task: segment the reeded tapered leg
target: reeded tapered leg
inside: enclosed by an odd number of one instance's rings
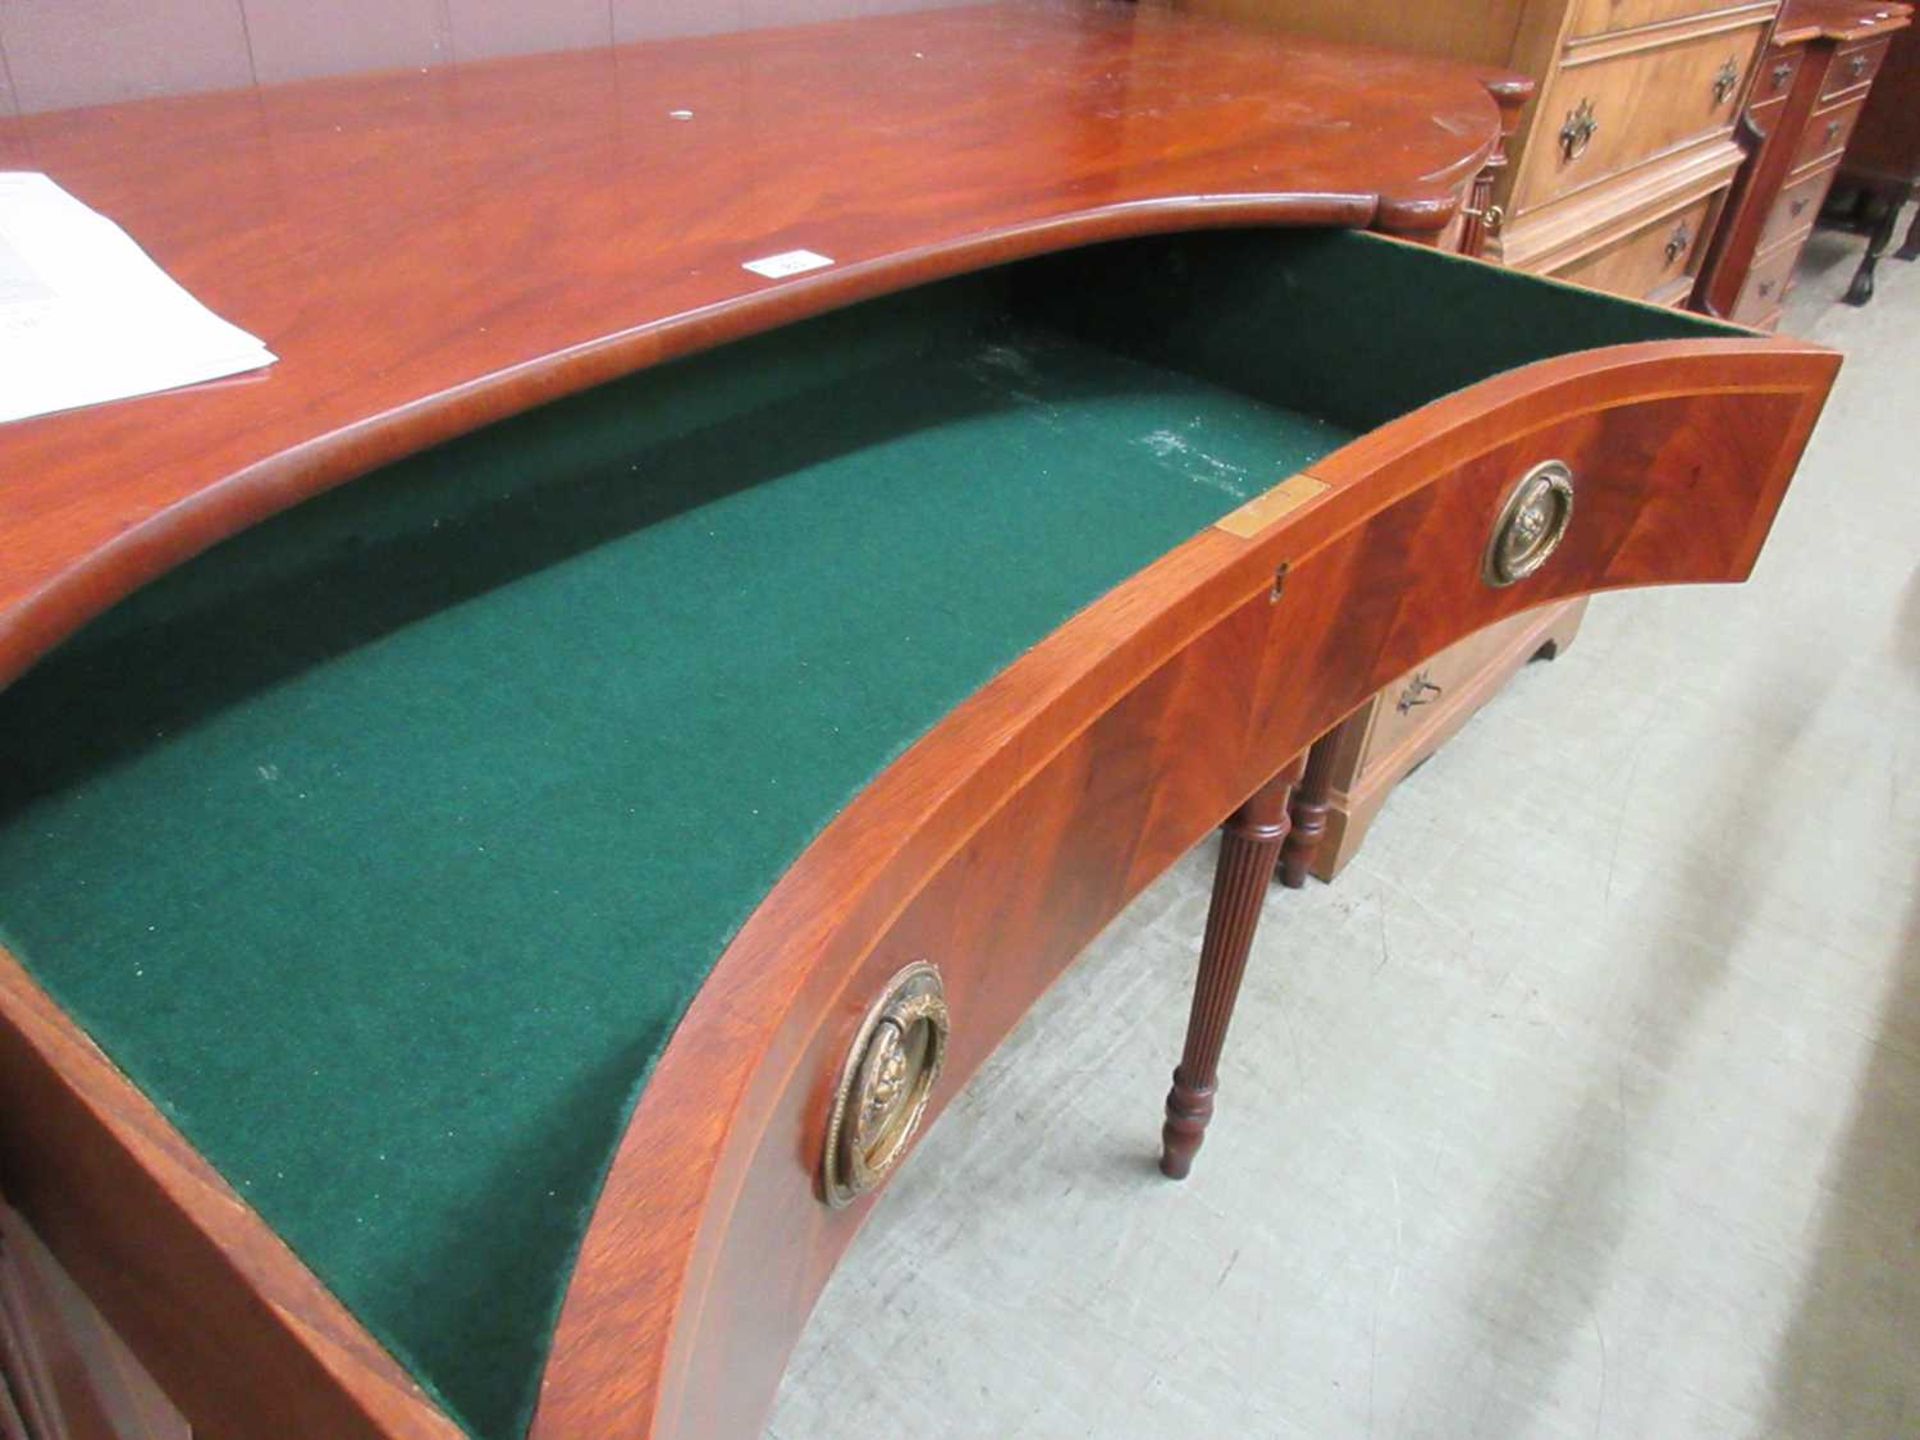
[[[1334,759],[1346,721],[1324,734],[1308,751],[1303,778],[1293,792],[1289,808],[1291,827],[1283,845],[1279,869],[1281,883],[1288,888],[1303,888],[1313,860],[1327,828]]]
[[[1228,819],[1224,829],[1184,1050],[1167,1099],[1160,1168],[1170,1179],[1186,1178],[1213,1113],[1218,1063],[1265,896],[1289,828],[1288,799],[1304,763],[1297,757]]]

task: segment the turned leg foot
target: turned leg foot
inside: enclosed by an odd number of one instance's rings
[[[1900,204],[1889,204],[1871,231],[1865,254],[1844,297],[1847,303],[1857,306],[1868,304],[1874,294],[1876,266],[1880,257],[1891,241],[1901,208]]]
[[[1187,1177],[1213,1114],[1218,1063],[1264,900],[1289,826],[1287,801],[1303,765],[1298,758],[1237,810],[1224,828],[1185,1046],[1167,1098],[1160,1169],[1170,1179]]]
[[[1309,749],[1303,776],[1293,792],[1289,806],[1290,829],[1282,845],[1279,872],[1280,883],[1289,888],[1302,888],[1327,829],[1334,759],[1345,729],[1345,721],[1327,732]]]

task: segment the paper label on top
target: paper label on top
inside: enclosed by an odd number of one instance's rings
[[[261,368],[275,359],[259,340],[214,315],[156,265],[122,229],[38,172],[0,172],[0,423],[168,389]]]
[[[745,262],[742,268],[767,278],[779,279],[835,264],[831,258],[809,250],[797,249]]]

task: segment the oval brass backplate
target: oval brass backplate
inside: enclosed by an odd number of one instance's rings
[[[941,976],[933,964],[918,960],[893,976],[862,1022],[852,1042],[835,1091],[822,1160],[822,1192],[828,1205],[839,1209],[878,1186],[904,1154],[924,1114],[944,1061],[950,1023]]]
[[[1562,461],[1550,460],[1533,467],[1512,489],[1497,519],[1483,563],[1483,579],[1496,588],[1510,585],[1537,572],[1558,546],[1571,520],[1574,500],[1573,475]]]

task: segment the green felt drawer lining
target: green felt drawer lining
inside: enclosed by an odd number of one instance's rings
[[[1132,243],[966,278],[872,303],[567,400],[398,465],[262,525],[131,599],[0,698],[0,937],[318,1274],[474,1434],[503,1438],[524,1430],[567,1271],[622,1122],[678,1017],[732,934],[797,853],[888,761],[1068,616],[1218,517],[1387,416],[1514,363],[1584,345],[1705,330],[1691,322],[1352,236],[1257,233]]]

